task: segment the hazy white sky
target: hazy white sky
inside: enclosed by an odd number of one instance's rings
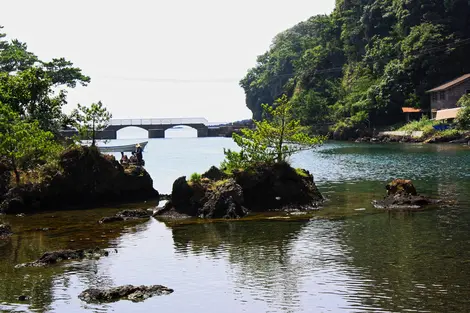
[[[174,1],[144,0],[125,1],[115,0],[87,0],[75,1],[53,0],[16,0],[3,2],[0,14],[0,23],[10,38],[16,38],[28,44],[30,50],[46,61],[54,57],[66,57],[93,79],[89,87],[79,87],[69,92],[67,111],[78,103],[87,104],[101,100],[112,112],[114,118],[187,117],[204,117],[213,122],[238,120],[251,117],[251,112],[246,108],[244,90],[237,84],[248,69],[255,66],[256,56],[265,52],[276,34],[315,14],[328,13],[333,9],[334,0],[292,0],[288,1],[248,0],[227,1],[221,0],[180,0]],[[211,82],[193,82],[207,79]],[[171,78],[180,82],[170,82]]]

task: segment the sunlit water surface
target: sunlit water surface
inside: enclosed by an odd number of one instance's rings
[[[306,168],[312,172],[319,187],[328,200],[322,212],[330,219],[245,221],[173,226],[152,219],[147,222],[100,225],[96,222],[101,216],[111,215],[121,208],[108,208],[80,211],[51,212],[25,217],[0,217],[12,225],[15,234],[10,241],[0,242],[0,309],[7,312],[221,312],[470,312],[470,178],[470,151],[468,147],[445,145],[377,145],[338,143],[328,143],[316,151],[302,153],[292,160],[294,165]],[[154,179],[154,187],[163,193],[169,193],[173,182],[177,177],[203,171],[223,160],[223,148],[235,148],[231,140],[223,138],[174,138],[150,140],[144,154],[147,169]],[[371,199],[383,197],[385,183],[394,176],[414,179],[420,192],[452,200],[452,204],[433,210],[416,213],[389,214],[372,209]],[[124,284],[162,284],[176,290],[172,295],[151,298],[141,303],[123,301],[101,305],[88,305],[76,297],[84,289],[95,286],[115,286]],[[79,262],[71,262],[45,269],[34,268],[14,269],[15,264],[37,259],[43,251],[65,248],[87,248],[95,246],[118,249],[107,257]],[[137,140],[116,140],[108,144],[132,143]],[[24,303],[17,300],[21,294],[31,298]],[[157,205],[148,203],[136,206],[145,207]],[[37,230],[46,227],[52,228],[46,231]]]

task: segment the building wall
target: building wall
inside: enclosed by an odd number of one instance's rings
[[[457,107],[457,103],[460,98],[465,94],[470,92],[470,78],[468,80],[445,91],[439,92],[431,93],[431,108],[439,110],[453,108]]]

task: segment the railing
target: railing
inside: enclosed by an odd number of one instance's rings
[[[111,119],[109,125],[112,126],[122,126],[124,125],[129,126],[136,125],[134,126],[153,125],[173,125],[196,124],[201,124],[208,125],[208,120],[204,118],[163,118],[161,119]]]

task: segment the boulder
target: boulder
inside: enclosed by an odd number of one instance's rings
[[[244,206],[251,211],[261,212],[283,210],[303,210],[316,207],[317,203],[321,202],[323,198],[316,186],[312,175],[308,171],[300,169],[296,170],[287,163],[266,164],[262,164],[242,171],[237,171],[233,174],[236,181],[242,188],[244,197]]]
[[[395,210],[417,210],[421,209],[426,206],[440,203],[439,200],[432,199],[428,197],[418,195],[416,189],[413,184],[410,180],[396,179],[386,185],[387,195],[384,199],[380,200],[375,200],[371,203],[378,209]]]
[[[244,199],[243,198],[243,191],[240,185],[238,185],[234,179],[228,179],[217,184],[214,189],[210,190],[206,193],[206,200],[203,206],[199,211],[199,216],[203,218],[238,218],[243,217],[247,214],[247,210],[243,206]]]
[[[136,209],[134,210],[124,210],[119,212],[114,216],[109,217],[105,217],[99,220],[99,223],[107,223],[119,221],[123,221],[136,219],[140,219],[149,218],[152,214],[146,210],[140,209]]]
[[[30,267],[43,267],[61,262],[65,260],[80,260],[86,258],[98,258],[102,256],[108,256],[109,252],[108,251],[96,248],[97,249],[77,250],[61,250],[49,252],[44,253],[39,259],[33,262],[25,263],[16,265],[15,268]]]
[[[300,211],[316,209],[317,203],[324,200],[314,182],[313,177],[308,171],[292,168],[288,163],[277,163],[275,164],[260,164],[244,170],[234,171],[232,175],[223,179],[218,175],[207,175],[205,179],[195,182],[187,182],[185,177],[180,177],[174,182],[170,201],[156,212],[154,216],[167,216],[171,217],[186,216],[208,218],[239,218],[244,216],[250,211],[254,212],[279,211]],[[212,168],[209,172],[216,174],[217,170]]]
[[[21,185],[9,189],[4,196],[0,198],[0,211],[5,213],[36,212],[42,210],[49,210],[82,207],[95,207],[111,203],[141,201],[151,199],[158,199],[159,194],[153,187],[153,180],[144,168],[133,166],[125,169],[111,156],[101,154],[95,147],[80,147],[69,149],[61,154],[58,166],[47,166],[42,169],[41,176],[45,178],[39,183]]]
[[[171,294],[173,290],[164,286],[160,285],[144,286],[138,286],[127,285],[123,286],[110,288],[91,288],[86,290],[79,294],[78,298],[85,302],[90,303],[106,303],[113,302],[121,300],[129,300],[135,302],[143,301],[147,299],[156,295],[164,295]]]
[[[210,180],[217,181],[222,180],[227,178],[227,175],[222,171],[218,168],[214,166],[212,166],[208,171],[203,174],[202,173],[202,178],[206,178]]]
[[[4,239],[8,238],[13,234],[10,226],[5,224],[0,224],[0,239]]]
[[[398,179],[394,179],[393,181],[386,185],[387,195],[396,195],[394,194],[409,195],[416,196],[417,194],[416,189],[413,184],[411,180]]]

